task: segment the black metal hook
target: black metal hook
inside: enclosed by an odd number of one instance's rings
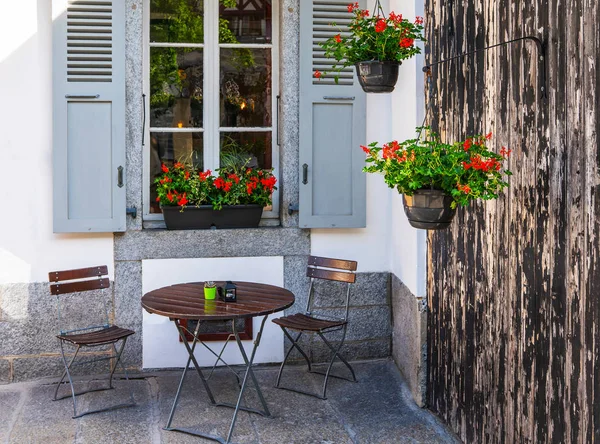
[[[373,10],[373,16],[379,16],[381,13],[381,17],[386,18],[384,11],[380,2],[380,0],[376,0]]]
[[[455,59],[465,57],[476,53],[482,51],[488,50],[497,47],[521,41],[528,40],[532,41],[536,44],[540,69],[540,84],[541,82],[540,90],[543,98],[547,98],[546,87],[546,67],[545,46],[540,38],[533,36],[527,36],[510,40],[461,54],[423,66],[423,72],[427,72],[430,71],[432,67],[448,62]]]

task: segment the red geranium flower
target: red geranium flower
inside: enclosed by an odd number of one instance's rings
[[[169,168],[164,164],[163,163],[161,168],[163,172],[163,173],[167,173],[169,172]]]
[[[387,25],[385,19],[382,18],[377,21],[375,27],[375,31],[379,33],[384,31],[386,29]]]
[[[414,41],[414,39],[410,38],[403,38],[400,42],[400,46],[404,48],[407,48],[413,45]]]

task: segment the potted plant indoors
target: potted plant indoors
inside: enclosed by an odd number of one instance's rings
[[[472,136],[463,141],[450,144],[442,142],[437,134],[433,133],[428,127],[417,128],[420,137],[402,142],[393,141],[378,148],[377,142],[361,147],[367,155],[364,171],[372,173],[383,173],[386,184],[403,195],[404,208],[410,223],[414,228],[429,229],[448,228],[458,205],[465,206],[473,199],[495,199],[508,184],[503,178],[512,174],[509,170],[503,168],[503,161],[508,158],[512,150],[502,147],[499,154],[489,150],[486,144],[491,138],[492,134]]]
[[[210,170],[200,172],[192,166],[177,161],[171,169],[163,164],[161,176],[155,179],[157,194],[156,202],[160,202],[167,228],[172,229],[244,228],[258,227],[264,206],[272,204],[272,192],[276,189],[275,185],[277,181],[270,170],[251,168],[220,168],[215,177]]]
[[[338,82],[340,72],[343,68],[355,65],[359,81],[365,92],[384,93],[393,91],[398,75],[398,68],[402,61],[421,53],[420,48],[414,44],[418,41],[425,41],[422,35],[423,27],[423,18],[418,16],[414,22],[405,19],[401,14],[390,13],[388,17],[384,16],[380,5],[376,3],[373,16],[366,10],[359,9],[358,3],[348,5],[348,11],[352,13],[353,17],[349,25],[349,33],[345,33],[340,28],[340,33],[328,39],[320,44],[325,51],[325,57],[335,59],[336,63],[333,67],[335,83]],[[315,71],[314,76],[321,79],[327,72]]]

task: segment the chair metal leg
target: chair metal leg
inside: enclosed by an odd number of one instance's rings
[[[283,326],[282,329],[287,337],[292,343],[292,347],[290,347],[280,368],[277,380],[275,387],[315,397],[321,399],[327,399],[326,396],[327,385],[330,377],[348,380],[348,381],[357,382],[357,380],[353,369],[350,365],[339,353],[344,343],[346,335],[346,325],[343,326],[343,334],[340,342],[336,348],[327,340],[322,332],[317,332],[317,333],[331,351],[331,357],[326,371],[324,372],[312,370],[307,356],[297,343],[298,340],[303,332],[301,331],[295,341]],[[297,348],[309,363],[309,372],[319,374],[325,377],[323,382],[322,393],[320,394],[309,392],[303,390],[287,387],[280,386],[280,381],[283,369],[291,351],[293,348]],[[352,375],[352,379],[337,376],[330,373],[336,358],[339,358],[349,369]]]
[[[321,332],[317,332],[321,338],[332,351],[331,359],[325,374],[324,383],[323,381],[322,398],[326,400],[326,393],[327,385],[332,367],[336,358],[339,357],[339,352],[343,344],[345,337],[345,328],[344,333],[342,339],[339,344],[337,348],[334,348],[324,336]],[[356,379],[353,370],[351,369],[355,381]]]
[[[288,338],[291,341],[292,345],[288,350],[280,367],[275,387],[280,389],[280,382],[283,370],[286,363],[293,349],[296,347],[305,359],[308,365],[308,371],[311,372],[311,363],[309,358],[299,346],[296,342],[299,340],[303,333],[301,330],[295,339],[290,335],[284,327],[281,327],[284,333]]]
[[[123,343],[118,351],[113,343],[112,346],[116,354],[108,357],[86,361],[84,362],[95,362],[101,360],[108,360],[116,358],[115,366],[111,369],[109,379],[109,387],[105,387],[94,389],[90,389],[79,392],[75,392],[74,385],[70,370],[73,365],[77,365],[82,363],[73,364],[82,346],[78,346],[71,360],[67,363],[63,341],[59,341],[61,349],[61,354],[65,368],[61,379],[56,388],[53,401],[59,400],[71,396],[73,400],[73,414],[72,418],[78,418],[87,415],[126,407],[135,406],[132,386],[130,389],[130,403],[116,405],[100,409],[86,411],[82,413],[77,414],[77,403],[76,396],[92,392],[108,390],[113,389],[112,382],[113,377],[116,367],[119,363],[127,338],[123,338]],[[71,394],[60,397],[57,397],[58,391],[66,376],[68,378],[71,390]],[[127,373],[122,365],[127,381],[129,381]]]
[[[344,330],[344,334],[340,343],[336,351],[331,343],[320,333],[319,334],[322,339],[334,354],[334,356],[340,359],[346,366],[350,371],[352,375],[352,380],[337,376],[331,375],[329,376],[354,382],[358,382],[353,369],[347,361],[339,352],[344,342],[346,333]]]
[[[69,380],[72,395],[74,415],[73,418],[75,418],[77,414],[76,411],[76,395],[72,379],[70,373],[70,367],[74,361],[79,351],[80,347],[78,346],[76,351],[73,357],[68,364],[66,358],[64,351],[64,347],[63,342],[59,340],[61,349],[61,353],[64,365],[65,365],[65,372]],[[55,400],[57,399],[56,396],[60,383],[55,392]]]
[[[115,367],[120,364],[124,374],[125,375],[126,383],[129,383],[129,380],[128,373],[125,366],[119,358],[115,363]],[[133,387],[129,384],[130,388],[130,401],[131,405],[135,405],[135,400],[133,391]],[[116,346],[115,344],[112,344],[115,352],[117,351]],[[125,345],[124,342],[121,350],[121,354],[124,348]],[[126,337],[125,340],[127,339]]]

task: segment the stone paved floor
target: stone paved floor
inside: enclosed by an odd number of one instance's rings
[[[276,367],[257,367],[256,374],[274,418],[267,418],[244,412],[239,415],[232,442],[243,443],[311,444],[364,443],[451,443],[458,442],[428,411],[420,409],[412,402],[407,388],[392,361],[371,361],[354,364],[359,384],[333,379],[328,386],[328,397],[325,401],[273,388],[277,372]],[[134,390],[137,406],[72,419],[72,404],[69,398],[55,402],[50,400],[56,386],[52,380],[0,385],[0,443],[153,443],[204,443],[215,442],[185,434],[161,429],[166,422],[181,373],[174,371],[161,371],[145,374],[129,382]],[[232,409],[210,406],[196,374],[190,373],[186,380],[173,426],[196,427],[211,433],[226,434],[232,413]],[[209,382],[218,401],[234,402],[236,394],[235,376],[224,370],[217,370]],[[80,397],[81,408],[98,407],[104,401],[125,402],[127,398],[126,382],[118,379],[116,390],[86,394]],[[291,367],[288,376],[314,390],[318,390],[320,376],[307,374],[304,367]],[[253,391],[248,390],[246,400],[249,405],[256,405],[257,399]],[[99,380],[88,384],[100,384]]]

